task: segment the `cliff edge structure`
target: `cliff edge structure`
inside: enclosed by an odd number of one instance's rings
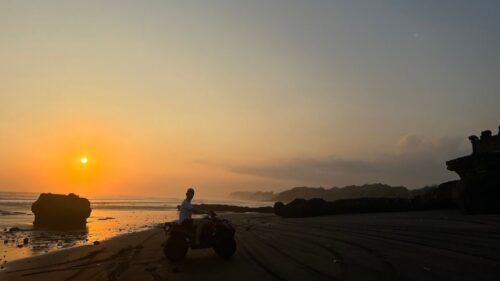
[[[446,162],[448,170],[456,172],[460,177],[460,184],[463,190],[461,199],[463,208],[466,212],[471,214],[484,213],[496,213],[500,212],[500,127],[498,135],[492,135],[492,132],[488,130],[482,132],[480,137],[473,135],[469,137],[472,145],[472,154],[470,155],[454,159]]]

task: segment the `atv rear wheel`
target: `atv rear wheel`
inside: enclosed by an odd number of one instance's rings
[[[181,260],[186,256],[188,249],[188,243],[185,237],[177,234],[178,235],[170,235],[167,240],[164,247],[164,253],[167,258],[171,261],[176,262]]]

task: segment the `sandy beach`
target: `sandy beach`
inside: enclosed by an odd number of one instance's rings
[[[1,271],[0,280],[219,280],[497,280],[500,275],[500,215],[467,216],[455,211],[428,211],[421,212],[344,215],[296,219],[283,219],[273,215],[251,214],[233,214],[221,215],[230,219],[237,226],[238,251],[229,262],[218,257],[210,250],[190,250],[185,260],[176,265],[164,259],[161,246],[165,239],[163,230],[156,229],[124,235],[103,242],[96,246],[83,246],[7,263],[5,269]]]

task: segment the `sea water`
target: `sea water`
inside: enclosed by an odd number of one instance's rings
[[[61,249],[84,245],[108,239],[115,236],[132,232],[144,230],[165,222],[174,220],[178,218],[177,206],[181,203],[182,199],[178,198],[115,197],[104,197],[88,198],[91,202],[92,212],[87,221],[86,229],[69,231],[38,230],[33,228],[34,216],[31,211],[31,204],[38,198],[38,194],[30,193],[14,193],[0,192],[0,266],[9,261],[21,258],[45,253]],[[205,200],[194,200],[193,203],[222,204],[257,207],[270,205],[268,203],[261,203],[241,201]],[[27,238],[28,244],[23,242]],[[20,230],[9,231],[16,228]]]

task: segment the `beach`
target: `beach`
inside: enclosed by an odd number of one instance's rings
[[[456,211],[421,211],[413,212],[344,215],[309,218],[284,219],[270,214],[221,214],[220,216],[230,219],[236,227],[237,252],[231,260],[220,259],[211,249],[190,250],[186,258],[177,264],[167,261],[162,252],[162,244],[165,240],[164,231],[158,228],[122,235],[105,241],[97,245],[87,245],[9,262],[0,274],[0,280],[220,280],[497,280],[500,275],[500,215],[486,215],[468,216]]]
[[[178,215],[177,206],[183,200],[176,198],[118,197],[111,197],[91,198],[92,211],[84,229],[66,230],[42,229],[34,228],[33,224],[34,216],[31,210],[32,203],[38,198],[38,194],[22,193],[12,193],[0,192],[0,267],[6,259],[9,262],[18,259],[85,245],[91,245],[97,241],[101,242],[114,237],[150,229],[158,224],[177,219]],[[218,204],[244,206],[267,206],[271,203],[250,202],[230,200],[223,201],[219,200],[199,199],[200,203]]]

